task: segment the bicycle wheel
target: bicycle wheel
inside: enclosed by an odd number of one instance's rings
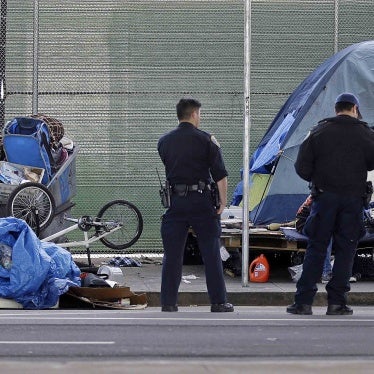
[[[32,182],[27,182],[16,187],[9,196],[6,209],[7,209],[7,214],[16,218],[23,219],[34,231],[38,232],[46,228],[51,222],[54,217],[55,211],[55,202],[52,194],[44,185]]]
[[[123,200],[115,200],[108,203],[102,207],[97,216],[97,221],[102,222],[112,222],[121,224],[121,228],[105,237],[101,238],[100,241],[106,246],[113,249],[120,250],[127,248],[134,244],[139,238],[142,233],[143,227],[143,219],[141,214],[137,207],[133,204]],[[105,228],[101,227],[96,227],[97,234],[101,234],[105,232]]]

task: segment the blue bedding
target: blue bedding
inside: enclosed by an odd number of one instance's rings
[[[308,237],[298,232],[295,228],[285,227],[281,227],[280,230],[284,235],[287,240],[292,241],[296,241],[307,242],[308,238]],[[360,239],[359,243],[362,244],[373,244],[374,246],[374,233],[372,233],[366,232],[364,236]]]
[[[70,253],[66,250],[50,242],[41,242],[30,227],[22,220],[10,217],[0,219],[0,242],[4,248],[11,248],[11,260],[0,266],[0,297],[13,299],[19,303],[26,309],[41,309],[53,307],[57,304],[60,295],[66,292],[70,286],[81,286],[80,270],[74,262]]]

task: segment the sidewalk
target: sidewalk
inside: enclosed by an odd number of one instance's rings
[[[228,295],[228,301],[238,306],[285,306],[292,303],[295,290],[295,284],[287,274],[275,274],[273,278],[271,275],[269,281],[265,283],[255,283],[249,282],[248,286],[243,287],[241,277],[232,277],[225,275],[226,286]],[[125,285],[129,287],[134,293],[147,293],[148,306],[160,306],[161,264],[153,263],[145,263],[140,260],[143,264],[142,267],[122,267],[125,279]],[[178,304],[181,306],[200,305],[210,305],[206,288],[204,270],[202,265],[183,265],[183,277],[179,290]],[[350,305],[374,305],[374,282],[362,280],[355,283],[351,283],[351,291],[348,298]],[[325,285],[318,284],[318,292],[315,299],[314,306],[326,306],[326,296]]]

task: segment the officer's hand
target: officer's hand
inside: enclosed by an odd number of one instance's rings
[[[219,209],[217,209],[217,215],[221,215],[224,209],[225,209],[225,205],[221,204],[220,205]]]

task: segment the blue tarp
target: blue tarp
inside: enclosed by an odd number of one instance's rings
[[[269,165],[272,165],[278,154],[281,148],[282,143],[295,119],[292,113],[288,113],[277,129],[266,143],[266,149],[264,145],[257,151],[256,158],[254,155],[251,167],[251,173],[260,173],[269,174]]]
[[[263,138],[260,142],[257,149],[253,154],[250,167],[252,172],[263,173],[270,173],[271,166],[269,167],[276,158],[277,154],[281,150],[288,139],[290,134],[298,125],[306,113],[330,78],[347,55],[358,46],[352,45],[332,56],[319,66],[301,83],[288,99],[276,116],[272,122]]]
[[[70,253],[66,250],[52,243],[46,242],[41,242],[30,227],[22,220],[10,217],[0,219],[0,242],[12,248],[12,261],[9,269],[0,266],[0,297],[13,299],[19,303],[26,309],[41,309],[53,307],[57,304],[60,295],[66,292],[70,286],[81,286],[80,271],[74,262]]]

